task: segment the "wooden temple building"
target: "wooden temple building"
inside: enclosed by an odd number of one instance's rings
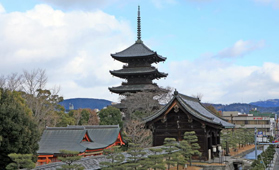
[[[166,60],[167,59],[159,55],[155,52],[151,50],[145,45],[141,39],[140,11],[138,7],[138,22],[137,37],[137,41],[132,45],[126,49],[120,52],[113,54],[111,54],[112,58],[125,64],[122,69],[110,71],[111,75],[127,80],[117,87],[112,87],[108,89],[112,92],[119,94],[123,94],[127,92],[133,93],[145,90],[151,90],[159,86],[152,82],[155,79],[159,79],[163,77],[167,77],[167,73],[160,72],[151,64],[158,63]]]
[[[48,127],[44,130],[43,134],[39,143],[39,150],[37,151],[38,155],[37,165],[41,165],[46,164],[53,162],[58,162],[59,160],[57,159],[60,154],[60,150],[65,150],[78,151],[83,157],[98,155],[102,155],[104,149],[110,148],[110,147],[118,145],[123,145],[125,144],[122,139],[120,132],[120,127],[117,125],[90,125],[86,126],[78,126],[56,127]]]
[[[208,160],[209,156],[208,151],[210,149],[212,154],[214,151],[218,152],[218,146],[220,146],[220,133],[223,128],[232,128],[235,126],[212,113],[208,110],[201,104],[199,99],[187,96],[179,93],[175,91],[172,99],[161,109],[154,114],[144,119],[147,128],[151,130],[153,134],[153,146],[163,145],[164,139],[167,138],[175,138],[179,141],[183,140],[184,133],[190,131],[195,131],[198,138],[198,144],[201,146],[200,151],[202,154],[201,159]]]

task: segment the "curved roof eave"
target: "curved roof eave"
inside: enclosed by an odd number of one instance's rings
[[[194,113],[198,113],[201,116],[207,119],[210,119],[212,123],[221,125],[222,126],[227,128],[234,127],[234,125],[226,121],[225,121],[221,118],[220,118],[207,109],[200,103],[198,99],[195,100],[195,101],[198,105],[201,108],[206,112],[208,113],[200,114],[196,109],[192,107],[190,107],[192,106],[188,104],[181,98],[184,98],[186,100],[185,98],[187,98],[191,100],[191,99],[195,99],[181,94],[179,94],[181,101],[182,99],[183,104],[184,104],[191,108],[194,112]],[[210,115],[205,115],[208,114]]]
[[[112,74],[114,76],[122,78],[126,78],[126,76],[135,75],[154,75],[156,79],[157,78],[167,77],[168,74],[167,73],[159,72],[156,68],[155,70],[151,70],[139,72],[140,71],[133,71],[135,72],[131,71],[130,72],[128,71],[126,72],[118,70],[109,71],[111,75]]]
[[[175,97],[174,97],[166,104],[168,105],[166,105],[156,113],[145,118],[143,118],[143,123],[146,123],[153,120],[154,119],[158,117],[163,113],[165,112],[163,111],[166,111],[171,105],[175,99]]]
[[[181,99],[177,98],[179,100],[183,107],[185,109],[193,116],[206,122],[218,125],[222,125],[221,126],[223,125],[219,123],[213,121],[212,118],[202,115],[199,113],[194,109],[190,106],[182,101],[181,103]]]
[[[158,53],[153,53],[155,54],[146,55],[142,55],[138,56],[140,55],[130,56],[119,56],[112,54],[111,55],[113,59],[114,57],[114,59],[124,63],[128,63],[131,59],[146,59],[151,58],[151,61],[155,63],[162,62],[160,61],[164,61],[167,59],[163,57],[160,57],[156,54]],[[152,58],[156,57],[155,58],[155,59]]]
[[[175,99],[179,102],[182,107],[195,117],[209,123],[213,124],[218,125],[224,128],[230,128],[235,126],[227,122],[227,123],[231,125],[232,126],[225,126],[220,122],[218,122],[214,121],[214,118],[203,115],[197,112],[197,111],[182,100],[180,94],[176,94],[178,95],[174,95],[174,96],[168,104],[166,105],[160,110],[156,113],[144,119],[143,120],[144,123],[146,123],[155,119],[163,114],[171,105],[174,101]]]

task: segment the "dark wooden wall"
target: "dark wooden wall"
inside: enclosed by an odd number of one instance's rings
[[[198,138],[198,144],[201,146],[200,151],[202,154],[201,159],[206,160],[208,159],[208,149],[212,149],[212,145],[215,145],[220,144],[220,140],[219,136],[221,131],[217,129],[209,126],[207,126],[201,121],[195,118],[185,111],[180,109],[175,109],[173,108],[166,116],[162,115],[157,120],[153,120],[152,123],[153,141],[153,146],[158,146],[163,145],[165,137],[166,138],[174,138],[178,141],[179,141],[183,140],[184,134],[185,132],[194,131],[195,131]]]

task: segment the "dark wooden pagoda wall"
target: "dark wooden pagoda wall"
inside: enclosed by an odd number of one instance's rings
[[[143,74],[141,75],[133,76],[129,76],[125,79],[127,79],[127,84],[152,84],[153,82],[152,83],[153,78],[148,76],[149,75]],[[127,68],[145,67],[148,68],[153,67],[147,60],[143,59],[137,59],[135,60],[134,60],[128,63],[128,66],[124,66]]]
[[[151,61],[137,59],[136,60],[130,61],[129,62],[127,66],[126,65],[127,68],[138,67],[151,67],[152,66],[150,62]]]
[[[127,78],[127,84],[152,84],[152,79],[149,78],[149,77],[145,75],[140,75],[142,76],[132,76]]]
[[[218,138],[220,133],[220,130],[211,127],[205,126],[199,121],[195,119],[190,117],[190,119],[184,111],[180,110],[176,113],[173,108],[166,116],[159,120],[154,122],[152,126],[153,138],[153,146],[156,146],[163,145],[165,137],[166,138],[174,138],[179,141],[183,140],[184,134],[186,132],[195,131],[198,138],[198,143],[201,147],[200,150],[202,154],[201,159],[207,160],[208,156],[208,149],[212,149],[212,145],[215,145],[220,144],[220,138]]]

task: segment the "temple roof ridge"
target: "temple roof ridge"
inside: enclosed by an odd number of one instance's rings
[[[47,125],[46,130],[80,130],[93,129],[97,129],[112,128],[119,128],[119,125],[67,125],[67,127],[48,127]]]
[[[215,115],[210,111],[208,110],[201,104],[199,99],[182,94],[175,90],[173,98],[161,109],[154,114],[150,116],[143,119],[143,120],[145,123],[157,118],[161,116],[171,105],[175,100],[178,101],[181,106],[194,116],[206,122],[220,125],[226,128],[230,128],[234,127],[234,125]]]
[[[85,127],[81,126],[74,126],[68,127],[69,126],[65,127],[46,127],[46,130],[85,130]]]

